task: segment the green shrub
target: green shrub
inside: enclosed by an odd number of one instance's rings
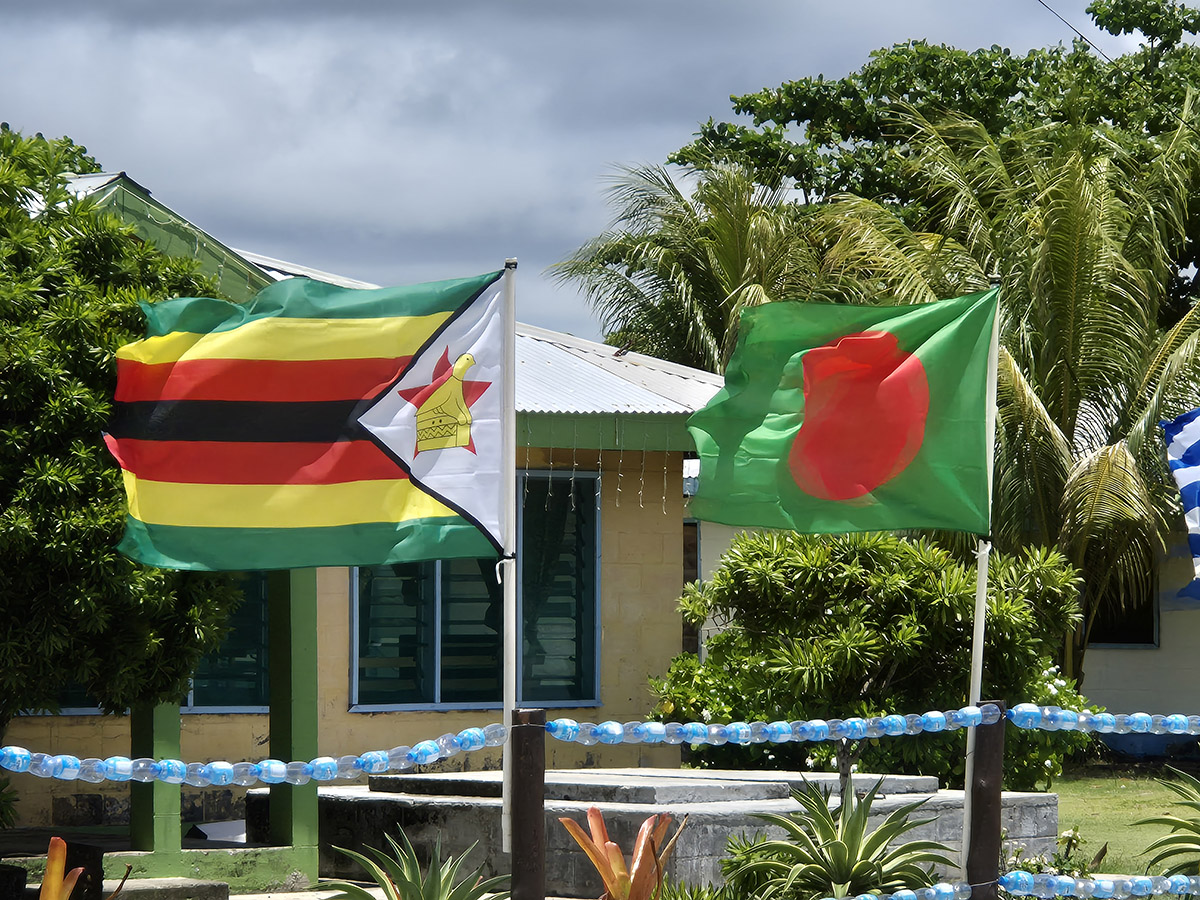
[[[965,705],[969,674],[976,572],[933,543],[883,534],[829,536],[765,533],[738,536],[709,583],[689,585],[680,603],[685,618],[696,624],[711,620],[725,629],[708,640],[703,663],[692,653],[676,657],[665,677],[651,680],[661,718],[683,721],[782,720],[916,713]],[[1050,662],[1078,617],[1078,574],[1056,550],[1033,549],[1016,556],[993,555],[990,566],[983,681],[983,697],[1079,708],[1087,703]],[[949,787],[963,784],[964,730],[850,742],[701,747],[692,758],[702,766],[790,769],[837,769],[934,775]],[[1063,757],[1090,742],[1087,734],[1008,730],[1006,737],[1005,785],[1010,789],[1030,789],[1060,774]]]

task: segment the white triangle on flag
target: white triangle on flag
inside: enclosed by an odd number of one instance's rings
[[[407,470],[413,482],[479,527],[498,549],[502,547],[501,517],[504,482],[501,471],[504,418],[502,412],[504,342],[502,308],[502,282],[496,282],[450,320],[424,345],[398,380],[358,420]]]

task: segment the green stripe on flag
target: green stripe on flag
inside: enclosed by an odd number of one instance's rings
[[[485,275],[423,284],[373,289],[344,288],[305,278],[291,278],[270,285],[244,305],[211,298],[179,298],[152,304],[141,303],[147,319],[147,337],[157,337],[176,332],[203,334],[232,330],[252,321],[265,318],[350,319],[397,317],[416,317],[456,311],[501,277],[502,271]]]
[[[413,519],[398,523],[371,523],[346,526],[267,529],[241,528],[212,528],[152,525],[127,516],[125,533],[118,550],[129,557],[154,567],[203,571],[288,569],[321,566],[371,565],[408,562],[417,559],[494,558],[497,552],[481,530],[460,517]]]

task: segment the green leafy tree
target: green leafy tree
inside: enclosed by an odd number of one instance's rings
[[[693,653],[676,657],[665,677],[652,681],[663,718],[704,721],[825,719],[945,710],[965,705],[969,674],[976,571],[929,541],[875,533],[834,537],[776,533],[746,533],[736,538],[710,581],[689,586],[680,602],[685,619],[697,625],[709,621],[723,628],[708,640],[703,663]],[[1049,660],[1079,616],[1079,575],[1057,551],[1033,548],[1015,556],[993,555],[990,567],[983,682],[984,696],[1074,706],[1082,701],[1053,669]],[[705,764],[804,769],[810,756],[820,760],[833,750],[843,782],[857,763],[869,770],[936,775],[946,783],[962,785],[963,731],[952,731],[894,739],[705,748],[695,751]],[[1027,732],[1009,735],[1004,778],[1011,789],[1027,789],[1057,773],[1064,753],[1087,740],[1086,736]]]
[[[213,287],[196,277],[190,261],[166,258],[110,216],[101,215],[67,189],[67,174],[98,170],[84,148],[68,140],[24,136],[0,126],[0,736],[13,716],[23,710],[55,709],[62,688],[79,683],[106,709],[114,712],[138,703],[181,698],[197,661],[219,643],[238,592],[229,576],[191,574],[145,568],[116,553],[124,518],[124,494],[119,470],[100,439],[110,413],[115,381],[115,350],[144,330],[137,302],[182,294],[212,293]]]
[[[1138,50],[1110,61],[1095,54],[1083,41],[1019,54],[998,46],[968,51],[918,40],[877,50],[861,69],[842,78],[806,77],[732,99],[734,112],[750,119],[751,123],[707,121],[693,142],[672,156],[671,161],[701,167],[720,161],[741,160],[753,168],[759,179],[772,185],[791,177],[810,202],[844,192],[894,205],[910,224],[924,214],[920,179],[906,163],[911,151],[905,132],[893,128],[897,109],[906,105],[935,120],[952,111],[978,121],[991,134],[1001,136],[1044,126],[1067,124],[1101,129],[1137,161],[1150,162],[1158,150],[1156,138],[1175,129],[1189,88],[1200,81],[1200,48],[1184,39],[1200,31],[1200,12],[1170,0],[1097,0],[1087,8],[1097,26],[1110,34],[1140,33],[1146,41]],[[1190,212],[1187,223],[1189,242],[1176,246],[1170,298],[1159,310],[1164,324],[1174,323],[1188,308],[1199,274],[1188,268],[1197,262],[1200,218]]]

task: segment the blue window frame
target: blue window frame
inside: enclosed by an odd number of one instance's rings
[[[502,691],[502,591],[495,575],[495,561],[468,559],[357,568],[351,575],[353,628],[352,707],[360,711],[400,708],[484,708],[500,706]],[[562,705],[593,705],[597,700],[598,567],[598,476],[578,473],[525,473],[518,484],[519,596],[522,623],[520,699]]]

